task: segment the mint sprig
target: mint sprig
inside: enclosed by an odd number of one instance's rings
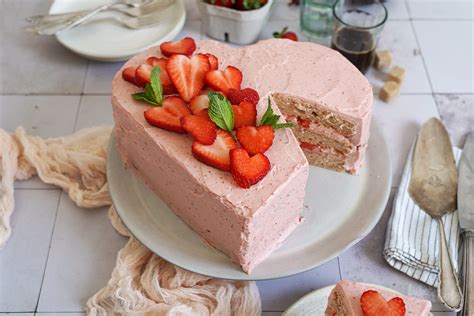
[[[209,100],[208,114],[211,120],[220,128],[232,134],[232,131],[234,127],[234,113],[231,104],[227,98],[223,95],[219,93],[213,92],[209,92],[208,96]]]
[[[271,101],[269,96],[268,101],[268,105],[266,110],[260,121],[259,126],[262,126],[267,125],[271,126],[275,129],[288,128],[293,128],[295,125],[292,123],[278,123],[279,119],[280,119],[280,115],[278,115],[274,114],[271,105]]]
[[[132,98],[135,100],[149,103],[156,106],[161,106],[163,101],[163,93],[162,86],[160,78],[160,67],[154,67],[151,72],[150,79],[150,83],[145,86],[144,92],[141,92],[132,94]]]

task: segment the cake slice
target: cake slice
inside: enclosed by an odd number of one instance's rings
[[[342,280],[336,284],[329,297],[327,308],[325,312],[325,316],[387,316],[392,315],[423,316],[430,315],[431,305],[430,301],[408,296],[400,295],[390,291],[378,289],[360,283],[352,282],[346,280]]]

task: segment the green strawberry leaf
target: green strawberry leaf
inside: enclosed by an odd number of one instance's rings
[[[231,133],[234,127],[234,115],[233,110],[231,104],[227,98],[223,95],[219,93],[213,92],[209,92],[208,96],[209,100],[209,107],[208,112],[209,116],[214,123],[220,128]]]

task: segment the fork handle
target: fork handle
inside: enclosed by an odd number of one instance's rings
[[[474,231],[465,231],[463,234],[464,247],[463,256],[463,273],[462,277],[463,285],[464,297],[464,301],[463,308],[460,315],[465,316],[470,316],[474,315],[474,250]]]
[[[457,276],[454,270],[447,245],[444,227],[441,217],[436,218],[438,222],[439,240],[440,247],[439,256],[439,275],[438,296],[443,304],[451,310],[456,311],[460,311],[462,304],[462,295]]]

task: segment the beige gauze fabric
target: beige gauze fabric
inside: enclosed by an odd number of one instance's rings
[[[109,216],[112,224],[120,234],[129,237],[127,244],[119,251],[114,269],[107,285],[96,293],[86,304],[87,315],[261,315],[261,305],[258,290],[254,282],[243,282],[219,280],[203,276],[178,268],[152,253],[133,238],[121,222],[112,206],[109,210]],[[21,126],[12,135],[0,128],[0,173],[2,177],[0,185],[0,249],[5,245],[11,233],[10,217],[14,209],[14,180],[24,180],[36,175],[44,182],[61,187],[79,207],[92,208],[111,205],[111,200],[108,192],[105,168],[107,148],[112,128],[108,127],[101,127],[85,129],[66,137],[45,139],[28,135]]]

